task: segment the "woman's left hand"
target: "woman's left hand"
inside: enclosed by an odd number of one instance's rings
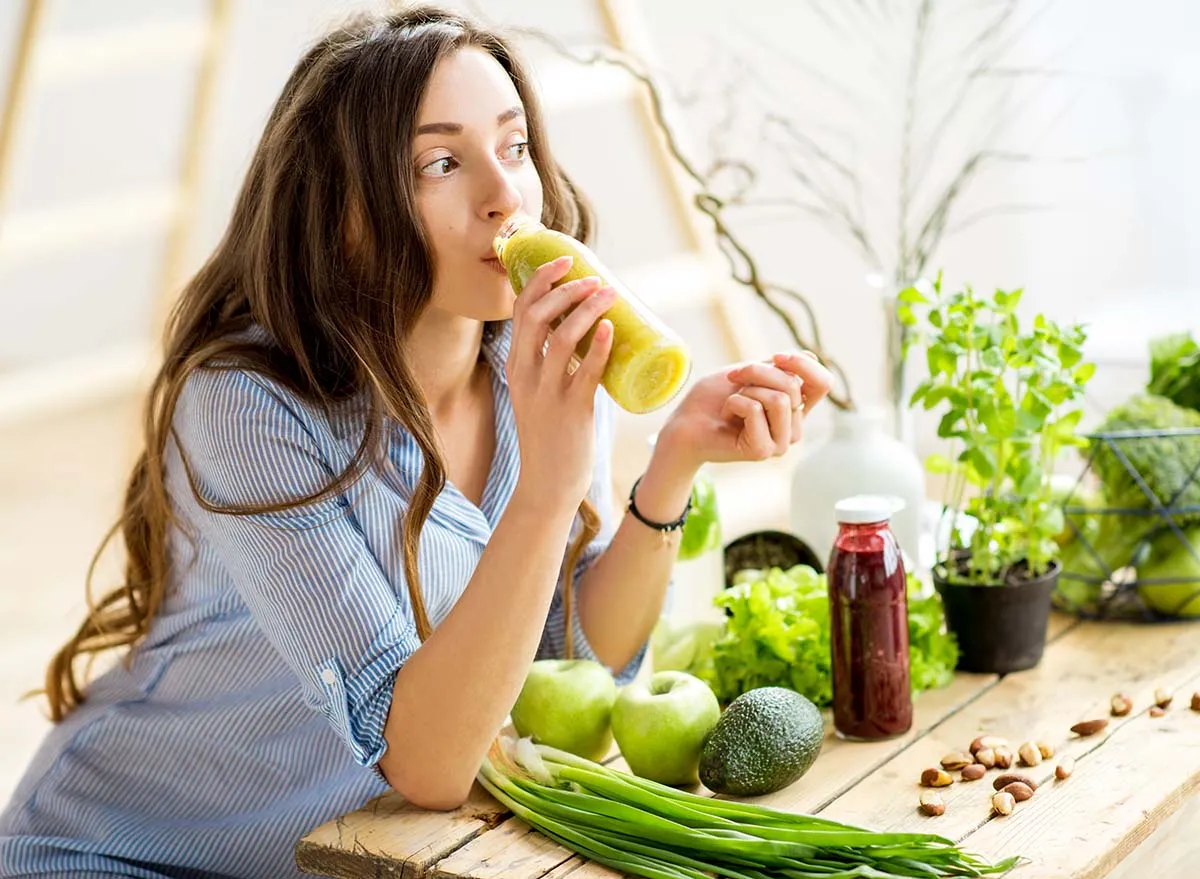
[[[706,462],[757,461],[784,454],[790,446],[801,439],[804,416],[826,396],[832,386],[833,376],[812,353],[775,354],[770,361],[742,364],[706,376],[695,383],[659,433],[657,447],[680,463],[699,465]]]

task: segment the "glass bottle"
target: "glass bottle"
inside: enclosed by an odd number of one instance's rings
[[[518,295],[530,276],[541,266],[563,255],[573,257],[572,269],[555,285],[594,275],[617,291],[617,299],[604,315],[613,325],[613,347],[602,381],[608,393],[619,406],[634,414],[650,412],[668,403],[682,388],[691,371],[691,359],[684,342],[604,266],[589,248],[566,234],[548,229],[540,222],[526,215],[514,215],[505,222],[494,239],[493,248],[506,271],[513,289]],[[594,326],[576,348],[576,357],[583,358],[590,347]]]
[[[830,601],[834,727],[844,739],[869,741],[894,737],[911,729],[913,711],[910,681],[906,577],[899,545],[888,525],[895,504],[890,497],[860,494],[838,502],[835,507],[839,528],[828,566],[828,585]]]

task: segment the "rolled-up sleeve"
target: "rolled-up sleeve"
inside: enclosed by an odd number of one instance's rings
[[[391,584],[370,550],[346,497],[336,495],[286,511],[240,515],[208,511],[197,503],[178,454],[181,448],[202,498],[214,507],[260,506],[298,499],[326,486],[338,475],[320,451],[312,415],[291,396],[260,376],[237,370],[200,370],[187,379],[174,416],[176,443],[167,460],[170,491],[187,525],[215,551],[258,626],[301,683],[305,701],[327,718],[359,764],[372,767],[387,749],[384,733],[396,672],[420,645],[406,593]]]
[[[614,404],[604,391],[597,391],[596,415],[596,453],[593,480],[587,495],[601,516],[601,529],[584,550],[576,565],[575,576],[576,586],[588,569],[608,547],[616,531],[611,463],[615,417]],[[565,610],[563,596],[565,570],[552,599],[545,629],[537,658],[562,658],[565,654]],[[571,622],[575,657],[601,661],[588,641],[579,617],[579,601],[574,601],[572,607]],[[645,656],[648,645],[644,644],[632,660],[622,670],[611,669],[619,684],[628,683],[637,675]]]

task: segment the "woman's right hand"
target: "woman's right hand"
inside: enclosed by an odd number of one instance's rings
[[[573,372],[567,372],[576,346],[616,300],[616,292],[593,276],[552,287],[570,270],[571,257],[562,257],[539,268],[530,278],[515,301],[511,345],[506,371],[519,440],[521,459],[520,483],[544,501],[557,498],[573,513],[591,484],[594,453],[594,399],[612,348],[612,324],[601,319],[588,353]],[[562,322],[551,332],[552,324],[562,317]]]

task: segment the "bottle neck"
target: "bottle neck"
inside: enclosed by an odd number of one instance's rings
[[[503,264],[505,251],[512,239],[520,234],[533,231],[544,230],[545,226],[538,220],[526,214],[515,214],[507,219],[502,225],[493,240],[493,249],[499,259]]]

